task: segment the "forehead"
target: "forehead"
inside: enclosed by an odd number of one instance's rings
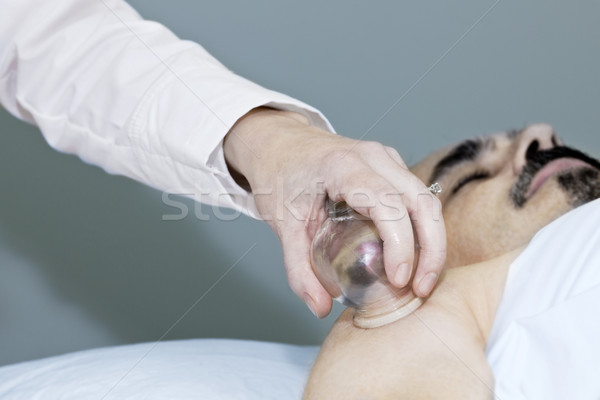
[[[520,132],[518,131],[506,131],[471,138],[450,146],[443,148],[432,153],[411,168],[412,172],[427,184],[429,185],[442,178],[445,174],[458,165],[467,161],[479,160],[483,160],[489,163],[497,163],[502,161],[497,156],[500,151],[512,146]]]

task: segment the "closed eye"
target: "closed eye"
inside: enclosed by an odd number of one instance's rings
[[[476,180],[485,179],[489,177],[491,175],[487,172],[483,171],[477,171],[467,176],[462,178],[457,185],[453,188],[452,193],[452,194],[456,194],[462,187],[471,182]]]

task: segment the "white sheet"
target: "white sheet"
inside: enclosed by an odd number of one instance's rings
[[[0,368],[0,400],[62,399],[92,400],[132,399],[157,400],[209,399],[236,400],[299,399],[311,366],[318,352],[318,347],[293,346],[285,344],[223,339],[197,339],[191,340],[150,343],[95,349],[12,365]]]
[[[526,249],[511,266],[503,296],[495,319],[487,349],[487,353],[496,381],[496,398],[503,400],[572,399],[583,400],[600,398],[600,200],[596,200],[563,216],[539,232]]]

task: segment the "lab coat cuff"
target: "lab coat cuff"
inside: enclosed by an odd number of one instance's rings
[[[254,218],[260,219],[252,194],[240,187],[230,175],[224,156],[223,139],[237,121],[251,110],[262,105],[282,110],[297,112],[307,117],[312,125],[333,132],[333,127],[318,110],[302,102],[285,95],[261,87],[221,67],[211,68],[180,70],[171,69],[146,95],[132,118],[129,131],[132,143],[141,164],[148,175],[146,180],[162,189],[191,196],[197,201],[211,205],[231,208]]]

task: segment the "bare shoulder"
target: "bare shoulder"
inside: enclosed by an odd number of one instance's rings
[[[430,309],[425,305],[422,309],[394,324],[371,330],[358,329],[352,325],[352,311],[344,312],[326,339],[310,376],[304,399],[407,399],[483,399],[492,397],[492,376],[483,353],[483,345],[472,335],[463,334],[460,321],[443,320],[443,314]]]
[[[479,399],[493,398],[493,378],[484,353],[487,324],[491,324],[495,310],[494,303],[501,295],[508,266],[521,251],[520,249],[506,255],[478,264],[448,270],[431,297],[422,307],[412,314],[392,324],[376,329],[358,329],[352,323],[353,310],[346,310],[336,322],[322,346],[306,387],[305,399],[441,399]]]

